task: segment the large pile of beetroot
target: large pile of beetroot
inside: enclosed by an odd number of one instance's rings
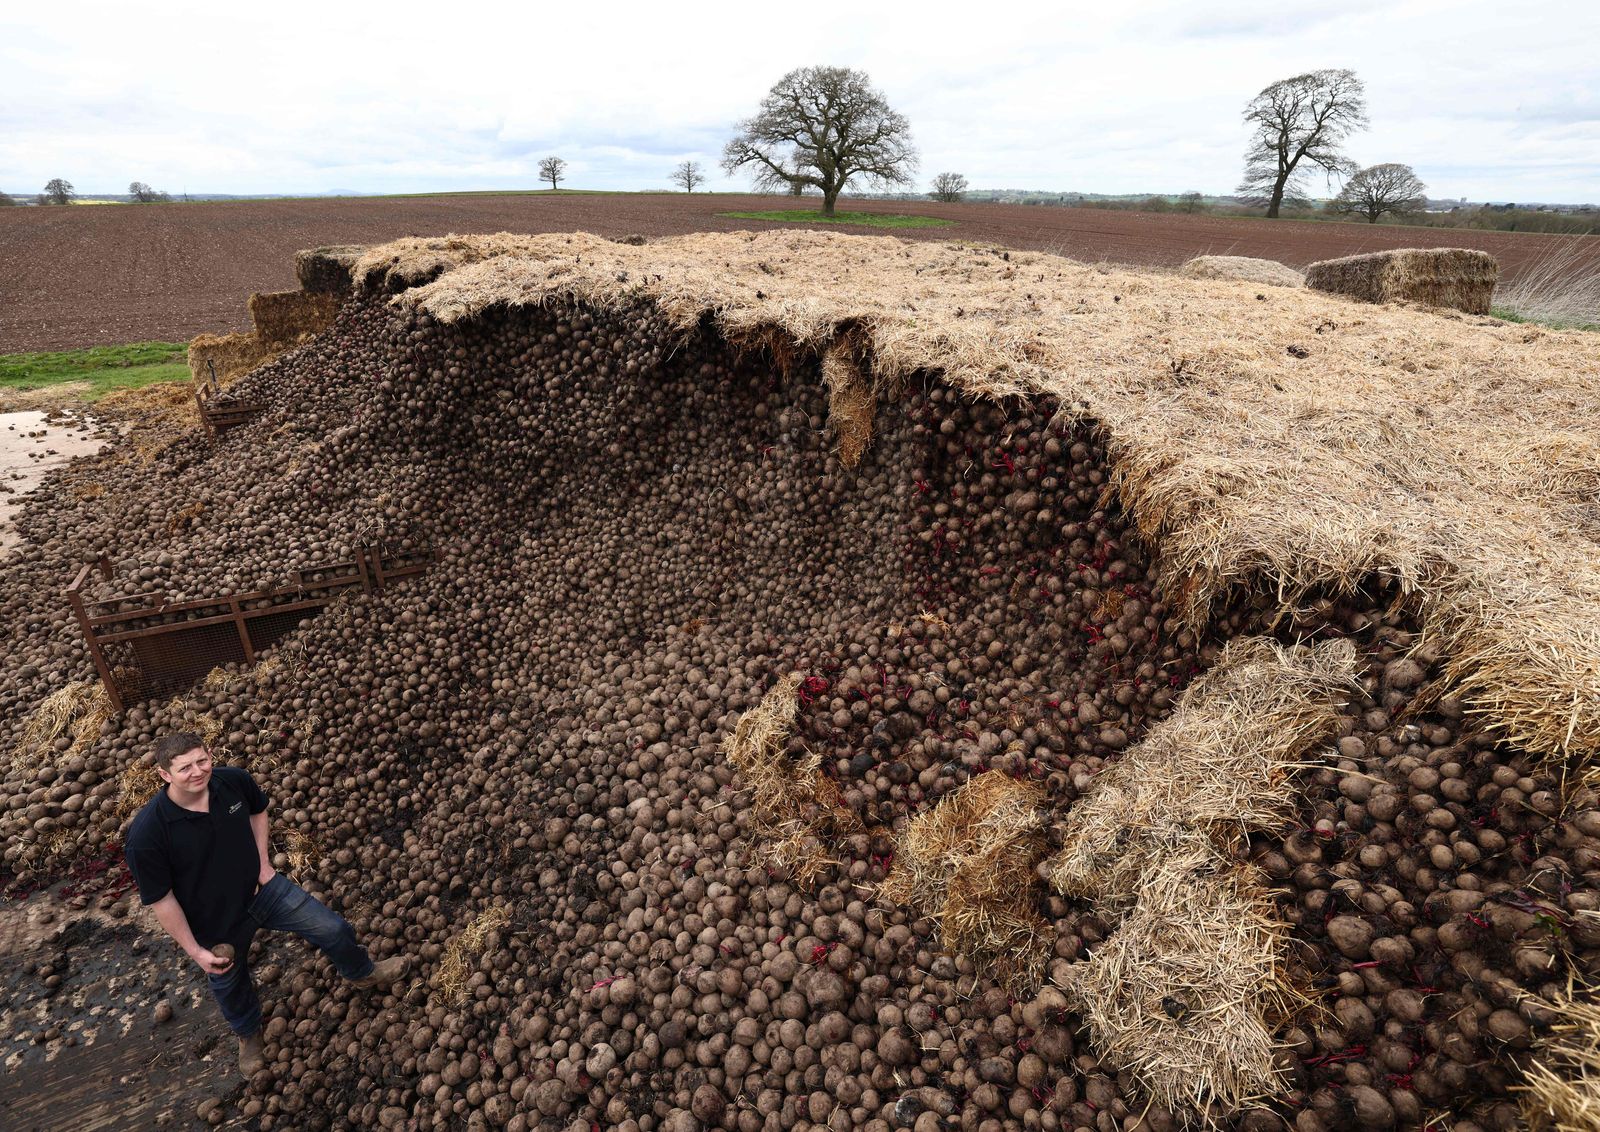
[[[141,706],[4,779],[4,883],[17,895],[114,856],[127,810],[118,787],[163,731],[202,726],[271,796],[275,839],[306,862],[297,877],[350,917],[378,955],[412,954],[414,980],[387,997],[352,991],[310,950],[270,943],[266,1069],[205,1116],[261,1128],[1083,1128],[1175,1128],[1181,1116],[1150,1107],[1129,1073],[1099,1056],[1055,989],[1022,998],[941,945],[933,922],[877,898],[905,822],[976,774],[1036,778],[1061,816],[1237,634],[1353,638],[1365,668],[1322,769],[1307,772],[1301,825],[1253,842],[1294,936],[1287,971],[1314,1003],[1283,1025],[1286,1092],[1223,1122],[1242,1129],[1516,1128],[1516,1086],[1568,980],[1598,973],[1600,821],[1593,792],[1553,778],[1473,725],[1435,679],[1438,655],[1393,593],[1323,601],[1280,618],[1272,595],[1243,595],[1198,638],[1185,628],[1120,510],[1105,501],[1103,437],[1041,401],[973,402],[931,378],[879,412],[872,448],[854,471],[838,462],[816,367],[732,354],[713,332],[679,343],[648,310],[496,312],[447,327],[366,294],[349,301],[330,333],[245,379],[268,413],[216,442],[198,433],[150,460],[78,465],[61,491],[31,506],[0,584],[0,750],[20,742],[29,714],[67,682],[94,678],[59,593],[78,562],[109,553],[122,586],[196,595],[254,588],[367,542],[427,544],[441,555],[427,575],[379,595],[344,600],[285,639],[265,667]],[[812,885],[757,865],[747,792],[718,749],[739,715],[789,672],[804,676],[792,751],[815,750],[863,830],[830,847],[834,861]],[[1054,926],[1056,965],[1079,959],[1110,930],[1093,908],[1065,902],[1042,885],[1016,895]],[[35,967],[34,1019],[73,1010],[50,964]]]

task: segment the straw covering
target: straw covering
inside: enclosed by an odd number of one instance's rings
[[[405,239],[367,252],[354,275],[380,287],[390,278],[435,280],[398,297],[449,323],[489,308],[574,300],[604,309],[647,299],[686,336],[709,320],[733,345],[818,358],[848,335],[865,381],[886,394],[917,374],[936,373],[971,395],[1048,394],[1104,425],[1112,463],[1112,488],[1160,555],[1159,570],[1199,625],[1219,598],[1246,584],[1274,589],[1289,607],[1320,586],[1342,591],[1382,579],[1415,598],[1447,657],[1447,679],[1483,724],[1537,754],[1600,755],[1600,486],[1600,338],[1418,310],[1355,306],[1315,291],[1097,269],[1043,254],[815,232],[707,233],[630,246],[586,234]]]
[[[752,812],[758,844],[757,863],[788,872],[802,885],[809,885],[834,862],[828,851],[839,838],[861,828],[858,818],[842,801],[835,783],[821,773],[821,755],[808,751],[796,760],[784,750],[797,713],[801,674],[792,673],[780,679],[757,706],[744,714],[724,741],[723,754],[740,773],[746,787],[753,791]]]
[[[1086,961],[1071,966],[1060,987],[1085,1016],[1098,1047],[1133,1071],[1154,1100],[1171,1110],[1205,1109],[1214,1102],[1229,1111],[1278,1089],[1272,1023],[1291,1014],[1296,999],[1279,974],[1284,930],[1275,920],[1263,883],[1235,859],[1248,831],[1277,826],[1293,811],[1292,771],[1331,729],[1354,676],[1355,650],[1346,640],[1289,649],[1262,638],[1237,638],[1226,647],[1215,666],[1187,689],[1173,716],[1153,727],[1145,741],[1101,775],[1091,793],[1069,812],[1062,851],[1049,864],[1050,881],[1064,895],[1092,900],[1101,911],[1122,920],[1111,938]]]
[[[1537,1049],[1538,1060],[1528,1069],[1522,1111],[1528,1127],[1533,1132],[1589,1132],[1600,1127],[1600,1002],[1596,1002],[1592,991],[1580,991],[1556,1002],[1561,1019]]]
[[[1408,301],[1433,306],[1452,308],[1476,314],[1487,314],[1498,275],[1498,264],[1489,254],[1475,249],[1402,249],[1346,257],[1314,263],[1306,270],[1305,283],[1308,287],[1373,303]]]
[[[896,845],[894,869],[880,890],[885,900],[910,906],[938,920],[942,944],[949,950],[970,957],[981,971],[991,972],[1016,995],[1031,994],[1038,986],[1055,938],[1034,907],[1035,866],[1047,853],[1040,808],[1044,792],[1036,785],[990,771],[977,776],[910,822]]]

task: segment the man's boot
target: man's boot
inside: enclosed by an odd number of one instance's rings
[[[354,986],[362,988],[378,986],[386,987],[405,974],[409,964],[405,956],[394,956],[376,963],[368,976],[352,980]]]
[[[239,1066],[242,1073],[246,1078],[251,1078],[264,1067],[265,1063],[263,1044],[261,1032],[257,1031],[253,1035],[239,1037]]]

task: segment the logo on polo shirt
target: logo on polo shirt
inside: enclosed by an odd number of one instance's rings
[[[236,813],[242,806],[242,802],[236,802],[229,808],[228,813]]]

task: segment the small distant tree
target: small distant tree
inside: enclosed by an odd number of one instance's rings
[[[135,203],[146,203],[161,202],[171,200],[168,193],[156,190],[144,182],[134,181],[129,184],[129,195]]]
[[[1385,213],[1398,215],[1419,211],[1425,206],[1425,184],[1418,179],[1409,165],[1395,163],[1384,163],[1361,169],[1350,178],[1330,206],[1334,212],[1365,216],[1370,223],[1376,223]]]
[[[685,161],[677,167],[670,176],[672,183],[682,188],[688,193],[692,193],[696,185],[704,184],[705,178],[701,166],[695,161]]]
[[[1138,211],[1162,213],[1171,211],[1172,206],[1170,201],[1165,196],[1153,195],[1148,197],[1137,206]]]
[[[78,195],[73,185],[67,180],[60,178],[53,178],[48,182],[39,196],[39,203],[43,204],[62,205],[70,204]]]
[[[7,193],[0,191],[0,207],[15,206],[17,201]]]
[[[560,180],[564,179],[564,171],[567,163],[562,159],[554,155],[543,158],[538,164],[540,181],[550,181],[553,191],[557,188]]]
[[[1248,200],[1266,205],[1268,218],[1277,218],[1285,200],[1302,201],[1298,178],[1307,168],[1322,168],[1329,176],[1353,174],[1356,165],[1341,152],[1340,144],[1352,131],[1368,126],[1364,86],[1356,75],[1348,69],[1325,69],[1302,74],[1271,84],[1248,103],[1243,118],[1256,129],[1246,149],[1246,171],[1238,192]]]
[[[722,165],[730,175],[749,167],[759,188],[800,194],[809,186],[823,193],[823,215],[833,216],[837,198],[848,183],[857,178],[882,186],[910,183],[917,159],[907,118],[892,109],[864,72],[842,67],[819,66],[794,69],[777,82],[762,101],[756,115],[740,123],[736,134],[725,146]]]
[[[961,201],[969,186],[967,179],[962,174],[950,172],[937,174],[931,182],[930,195],[934,200],[949,203]]]
[[[1204,210],[1205,206],[1203,194],[1193,191],[1184,193],[1180,196],[1178,206],[1180,210],[1186,213],[1196,213]]]

